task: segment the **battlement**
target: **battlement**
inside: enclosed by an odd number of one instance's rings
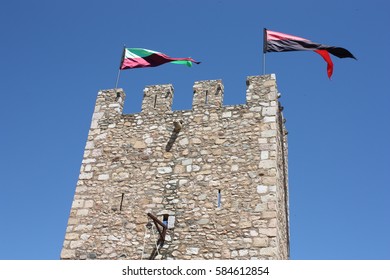
[[[247,77],[246,104],[223,106],[224,87],[221,80],[199,81],[193,85],[193,104],[191,109],[172,111],[174,92],[173,85],[146,86],[140,113],[122,114],[126,95],[122,89],[101,90],[98,94],[78,179],[61,257],[67,259],[288,259],[289,253],[287,154],[287,136],[274,74]]]
[[[207,109],[223,109],[223,104],[224,88],[222,80],[208,80],[204,81],[198,81],[194,83],[193,90],[193,95],[192,110],[197,111]],[[174,87],[169,83],[164,85],[154,85],[145,87],[142,101],[141,114],[164,114],[168,112],[172,112],[172,105],[174,97]],[[251,76],[247,78],[246,83],[247,87],[246,94],[246,105],[252,107],[258,107],[261,102],[277,101],[278,97],[275,74],[260,76]],[[124,105],[125,95],[123,89],[112,89],[110,90],[103,90],[99,92],[98,98],[96,104],[100,116],[102,111],[111,111],[110,115],[121,114]]]

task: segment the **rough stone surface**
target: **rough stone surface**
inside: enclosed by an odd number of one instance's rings
[[[192,110],[172,111],[173,88],[170,84],[145,87],[141,113],[127,115],[122,113],[125,95],[122,89],[99,91],[80,171],[61,255],[61,259],[146,259],[151,255],[159,235],[153,222],[150,229],[145,226],[152,220],[146,214],[151,213],[161,221],[165,220],[168,226],[165,242],[155,259],[288,259],[289,253],[287,154],[286,130],[279,103],[275,75],[247,77],[246,105],[223,106],[223,86],[220,80],[196,82],[194,86],[193,106]]]

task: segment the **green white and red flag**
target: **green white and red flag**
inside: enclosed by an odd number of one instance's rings
[[[124,48],[124,50],[120,66],[120,70],[130,69],[135,68],[154,67],[159,66],[166,63],[181,64],[191,67],[193,63],[199,64],[201,62],[198,62],[189,57],[185,58],[176,58],[170,57],[163,53],[151,50],[139,48]]]
[[[340,58],[351,58],[356,59],[353,54],[346,49],[341,47],[332,46],[316,43],[313,42],[307,39],[291,35],[264,29],[264,42],[263,53],[270,52],[276,52],[299,51],[303,51],[307,50],[314,51],[323,57],[323,58],[327,63],[327,72],[329,79],[332,75],[333,71],[333,63],[329,54],[329,53]]]

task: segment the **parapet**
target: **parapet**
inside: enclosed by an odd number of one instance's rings
[[[144,90],[144,94],[142,104],[142,112],[145,113],[151,112],[155,113],[159,112],[163,113],[171,110],[172,106],[173,94],[174,90],[172,84],[167,84],[165,85],[159,85],[147,86]]]
[[[221,108],[223,103],[224,88],[221,80],[209,80],[205,81],[199,81],[194,83],[193,90],[193,110],[199,109],[203,109],[208,107]]]
[[[192,111],[202,110],[223,108],[223,102],[224,88],[222,80],[208,80],[204,81],[198,81],[194,83],[193,90],[193,94]],[[247,86],[246,95],[246,106],[258,108],[263,102],[277,101],[278,95],[276,84],[276,79],[274,74],[259,76],[248,76],[246,82]],[[174,92],[174,88],[171,84],[155,85],[145,87],[140,114],[154,114],[152,115],[164,114],[168,112],[172,112],[172,107]],[[94,115],[94,124],[104,116],[109,119],[118,114],[122,114],[123,105],[124,105],[125,94],[122,89],[112,89],[110,90],[103,90],[99,92]]]
[[[109,127],[109,125],[115,122],[116,118],[122,114],[125,98],[126,96],[123,89],[117,88],[118,89],[103,90],[99,91],[97,98],[93,115],[92,119],[91,128],[92,129],[100,127]]]
[[[276,77],[273,73],[268,75],[258,76],[251,76],[247,77],[247,81],[246,104],[249,106],[258,106],[259,102],[263,102],[276,101],[278,98],[278,93],[276,85]]]

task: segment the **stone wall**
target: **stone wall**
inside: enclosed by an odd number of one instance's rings
[[[168,228],[164,243],[157,253],[156,259],[287,259],[289,254],[287,164],[287,147],[286,134],[274,75],[247,77],[246,105],[223,106],[223,86],[220,80],[195,82],[192,110],[172,111],[173,88],[171,84],[145,87],[141,113],[129,115],[122,115],[125,93],[120,89],[99,91],[75,193],[61,255],[61,259],[147,259],[153,254],[159,234],[147,213],[151,213],[161,221],[166,220]]]

